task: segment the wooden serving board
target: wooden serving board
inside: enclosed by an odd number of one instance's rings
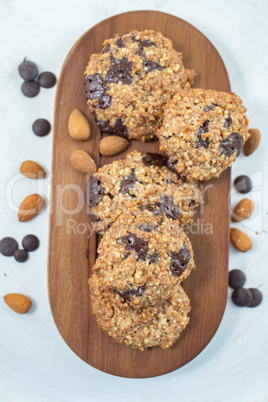
[[[193,246],[197,268],[183,284],[184,288],[191,300],[192,309],[190,323],[177,343],[167,351],[157,348],[143,352],[118,344],[98,327],[91,311],[88,282],[96,256],[97,238],[94,232],[88,240],[88,219],[83,201],[83,192],[87,177],[73,169],[69,162],[70,154],[77,149],[82,149],[90,153],[99,166],[125,156],[126,152],[135,149],[142,151],[158,151],[158,141],[148,143],[132,142],[125,152],[112,158],[100,157],[98,150],[100,133],[88,110],[84,96],[83,75],[90,54],[100,52],[104,39],[135,29],[139,30],[150,29],[161,32],[173,41],[175,50],[182,51],[185,66],[196,70],[198,75],[194,87],[230,91],[228,76],[223,61],[215,48],[204,35],[191,25],[176,17],[156,11],[135,11],[114,16],[98,24],[85,33],[76,43],[66,58],[58,81],[55,104],[53,155],[52,169],[53,177],[53,187],[50,226],[48,285],[49,296],[52,313],[57,327],[64,340],[79,357],[92,366],[107,373],[127,377],[139,378],[155,376],[167,373],[184,365],[190,361],[202,351],[214,335],[221,321],[226,302],[227,291],[229,234],[229,215],[228,204],[230,181],[230,171],[225,171],[219,179],[203,184],[205,204],[196,216],[195,223],[191,228],[190,238]],[[92,135],[88,141],[78,142],[72,140],[68,133],[68,119],[74,107],[80,110],[91,120]]]

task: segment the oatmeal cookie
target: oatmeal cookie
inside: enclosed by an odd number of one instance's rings
[[[160,142],[160,150],[164,152],[169,158],[168,165],[170,169],[189,181],[208,180],[214,177],[218,177],[228,166],[229,168],[239,154],[245,141],[249,138],[248,127],[248,121],[245,114],[246,109],[242,104],[241,99],[233,93],[226,93],[213,90],[191,89],[179,91],[174,97],[166,106],[164,110],[163,126],[156,132]]]
[[[106,290],[112,290],[119,296],[119,300],[125,301],[130,305],[135,308],[156,304],[160,300],[166,300],[171,296],[174,286],[184,280],[195,267],[192,247],[190,241],[177,222],[147,210],[137,212],[130,210],[128,214],[121,215],[103,237],[98,248],[98,257],[93,268],[93,276],[88,282],[102,293]]]
[[[164,349],[171,347],[177,340],[189,322],[189,313],[191,309],[190,300],[180,285],[176,285],[170,298],[166,300],[161,300],[153,306],[144,307],[139,309],[134,309],[121,299],[115,292],[111,291],[100,294],[99,292],[95,293],[95,287],[91,286],[91,302],[93,312],[96,316],[99,327],[113,337],[115,341],[141,350],[145,350],[149,347],[159,346]]]
[[[97,123],[102,131],[108,133],[114,133],[129,138],[145,141],[152,139],[155,135],[155,130],[160,127],[162,120],[163,107],[178,90],[190,87],[195,77],[195,71],[185,69],[182,60],[182,53],[175,51],[172,42],[161,34],[150,30],[140,32],[136,30],[104,41],[102,53],[98,54],[92,54],[85,71],[85,94],[90,110],[94,112]]]
[[[85,200],[88,207],[89,216],[94,230],[102,232],[114,222],[121,213],[137,207],[150,209],[162,215],[172,219],[178,220],[181,226],[193,222],[194,210],[201,202],[201,197],[200,192],[196,184],[187,183],[182,180],[174,173],[169,170],[166,166],[167,159],[163,155],[151,153],[141,153],[137,151],[128,153],[125,160],[119,160],[101,167],[87,182],[85,192]]]

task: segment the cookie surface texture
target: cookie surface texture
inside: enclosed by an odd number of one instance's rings
[[[190,241],[177,222],[160,215],[155,215],[146,209],[138,213],[131,211],[127,214],[122,214],[102,238],[98,248],[98,257],[93,268],[93,273],[90,283],[100,294],[111,290],[118,296],[117,300],[120,305],[122,301],[137,309],[147,306],[156,304],[160,300],[164,301],[171,297],[175,286],[183,281],[195,268],[192,247]]]
[[[201,203],[201,196],[198,187],[195,183],[188,183],[178,178],[177,174],[170,171],[166,166],[167,158],[162,155],[153,153],[141,153],[136,150],[127,154],[126,159],[116,161],[110,164],[105,165],[99,169],[97,173],[93,174],[86,184],[85,195],[85,201],[88,208],[88,214],[92,224],[93,229],[100,232],[104,232],[123,212],[127,212],[136,208],[141,209],[146,209],[179,222],[181,226],[192,222],[194,217],[195,208]]]
[[[101,54],[92,54],[85,71],[85,81],[84,85],[86,99],[90,110],[94,112],[97,123],[103,132],[116,134],[124,137],[145,141],[152,139],[155,135],[155,130],[159,128],[162,122],[163,107],[178,90],[190,87],[195,77],[195,72],[184,68],[181,53],[174,50],[172,42],[161,34],[150,30],[140,32],[133,31],[126,34],[118,35],[111,39],[105,40]]]
[[[248,127],[248,121],[245,114],[246,110],[242,103],[241,99],[233,93],[225,93],[212,90],[189,89],[187,90],[179,91],[169,103],[165,107],[164,113],[163,126],[156,132],[160,142],[160,150],[164,152],[168,157],[168,165],[170,169],[180,175],[180,177],[193,182],[199,180],[207,180],[218,177],[226,168],[230,167],[240,153],[244,143],[249,138]]]

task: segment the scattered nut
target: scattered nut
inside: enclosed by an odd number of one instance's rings
[[[40,165],[33,161],[27,160],[29,161],[24,161],[21,165],[20,169],[20,173],[29,178],[34,179],[41,179],[46,177],[46,173],[42,167]]]
[[[12,294],[7,294],[4,298],[5,301],[8,306],[14,311],[19,314],[23,314],[27,313],[30,309],[32,305],[31,301],[28,297],[21,294],[18,294],[14,293]]]
[[[75,169],[84,173],[94,173],[98,170],[94,161],[88,153],[82,150],[76,150],[71,154],[70,161],[71,164]]]
[[[32,194],[27,197],[24,200],[21,204],[19,208],[18,215],[18,220],[21,222],[25,222],[32,219],[33,218],[38,214],[43,207],[45,203],[43,198],[40,195],[36,194]]]
[[[243,253],[248,251],[252,248],[252,244],[251,240],[245,233],[240,230],[236,228],[231,228],[230,231],[230,239],[232,244],[238,251],[243,252]]]
[[[107,156],[112,156],[117,154],[121,152],[125,149],[126,149],[129,143],[129,141],[125,138],[113,135],[109,135],[101,140],[99,143],[99,151],[102,155]]]
[[[233,213],[232,218],[231,217],[232,222],[239,222],[244,220],[248,218],[252,213],[254,209],[254,203],[250,200],[248,198],[244,198],[238,203],[234,209]]]
[[[90,136],[91,131],[90,130],[90,126],[88,121],[85,117],[78,109],[74,109],[69,118],[68,127],[69,133],[70,135],[73,139],[78,141],[83,140],[87,140]]]
[[[258,147],[261,139],[261,135],[259,130],[257,129],[249,129],[249,133],[251,134],[249,138],[246,142],[243,147],[243,151],[246,157],[252,154]]]

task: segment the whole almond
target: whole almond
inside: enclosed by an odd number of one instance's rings
[[[44,200],[40,195],[36,194],[32,194],[28,196],[27,196],[21,204],[19,208],[18,215],[18,220],[21,222],[25,222],[35,217],[40,211],[43,207],[45,202],[44,201]]]
[[[130,142],[126,139],[122,137],[110,135],[101,140],[99,143],[99,151],[102,155],[107,156],[112,156],[117,154],[121,152],[125,149],[126,149],[129,143]]]
[[[31,301],[28,297],[21,294],[14,293],[12,294],[8,294],[4,296],[4,299],[7,305],[14,311],[19,314],[23,314],[27,313],[30,309],[32,305]]]
[[[77,150],[72,153],[70,158],[70,162],[75,169],[84,173],[94,173],[98,170],[94,161],[88,153],[82,150]]]
[[[246,142],[243,147],[243,151],[246,157],[252,154],[258,147],[260,142],[261,136],[260,131],[257,129],[249,129],[250,136],[248,140]]]
[[[75,140],[79,141],[80,140],[87,140],[90,136],[91,131],[90,130],[90,126],[88,121],[85,117],[78,109],[74,109],[69,118],[68,127],[69,133],[71,137]]]
[[[34,179],[39,179],[44,178],[46,177],[46,173],[42,167],[40,165],[33,161],[27,160],[22,163],[20,167],[20,173],[29,178]]]
[[[248,218],[252,213],[254,209],[254,203],[250,200],[248,198],[244,198],[238,203],[234,209],[232,217],[232,222],[239,222],[244,220]]]
[[[240,230],[235,228],[231,228],[230,231],[230,239],[233,246],[239,251],[244,253],[248,251],[252,248],[252,244],[251,240],[245,233]]]

